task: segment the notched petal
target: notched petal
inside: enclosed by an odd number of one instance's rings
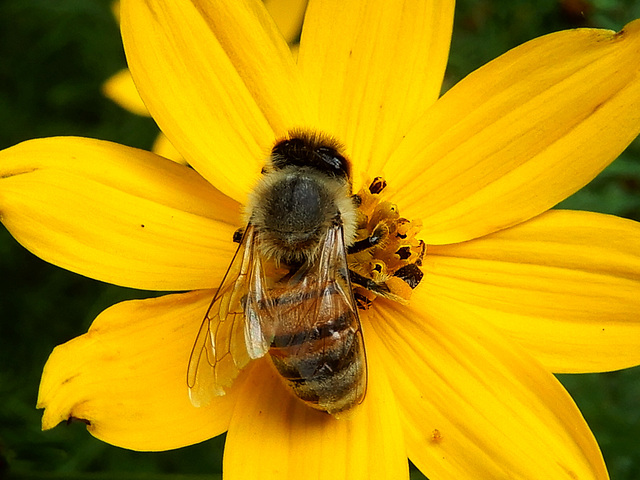
[[[129,67],[141,96],[155,120],[171,142],[191,165],[221,191],[242,203],[255,182],[275,140],[292,127],[306,127],[314,116],[310,110],[291,53],[260,0],[212,1],[123,1],[121,8],[123,41]]]
[[[344,141],[354,165],[356,192],[364,179],[358,175],[377,175],[381,166],[413,124],[439,96],[447,60],[453,22],[454,2],[447,0],[426,1],[403,0],[370,0],[364,3],[360,0],[329,0],[321,2],[310,2],[305,21],[301,40],[299,64],[314,101],[320,112],[320,128]]]
[[[393,373],[389,378],[400,407],[409,457],[428,478],[515,478],[535,480],[541,478],[606,480],[608,476],[598,445],[573,401],[555,377],[528,355],[473,313],[444,301],[437,303],[425,295],[422,284],[413,295],[411,307],[405,308],[389,302],[378,301],[371,310],[375,315],[371,323],[376,334],[368,337],[368,348],[378,351],[388,370]]]
[[[399,191],[396,200],[407,214],[423,220],[424,240],[431,244],[444,244],[465,241],[515,225],[545,211],[585,185],[617,157],[640,132],[640,21],[630,23],[619,35],[607,30],[583,29],[570,30],[541,37],[517,47],[472,73],[445,94],[416,124],[386,165],[385,179]]]
[[[236,398],[235,387],[230,388],[224,396],[214,398],[207,407],[196,408],[190,403],[186,379],[187,362],[196,334],[212,295],[212,291],[198,291],[185,294],[169,295],[152,299],[123,302],[106,310],[97,317],[88,333],[55,348],[45,366],[40,387],[37,406],[44,409],[42,424],[43,429],[51,429],[61,422],[82,421],[93,435],[102,440],[124,448],[153,451],[177,448],[199,442],[222,433],[227,429]]]
[[[238,204],[215,189],[194,171],[148,152],[102,141],[69,137],[28,141],[0,152],[0,219],[21,244],[45,260],[72,271],[113,284],[151,290],[182,290],[213,287],[221,277],[235,249],[231,239],[240,221],[240,208]]]
[[[346,412],[338,419],[331,415],[310,408],[299,400],[286,388],[268,359],[257,360],[243,387],[229,428],[223,466],[226,479],[237,480],[259,478],[263,480],[297,479],[310,477],[326,479],[373,480],[408,480],[409,475],[403,436],[394,395],[390,387],[384,367],[374,353],[370,359],[370,377],[367,395],[363,403]],[[252,455],[247,456],[247,450],[255,446]]]
[[[432,302],[444,301],[472,310],[522,345],[551,371],[558,373],[578,373],[615,370],[640,364],[640,296],[640,223],[612,216],[588,212],[552,210],[520,225],[471,241],[453,245],[432,246],[425,261],[425,288]]]

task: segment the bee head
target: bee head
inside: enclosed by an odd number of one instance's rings
[[[271,162],[274,169],[279,170],[289,166],[310,167],[320,171],[327,175],[341,177],[348,180],[350,176],[349,162],[340,152],[340,147],[335,140],[304,132],[299,132],[294,134],[289,138],[280,141],[273,147],[271,155]]]

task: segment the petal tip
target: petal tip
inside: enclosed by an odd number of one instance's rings
[[[626,24],[623,28],[619,33],[619,34],[623,34],[624,32],[631,33],[636,33],[640,31],[640,19],[636,19]]]

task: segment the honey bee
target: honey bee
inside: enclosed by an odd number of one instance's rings
[[[334,140],[312,133],[293,132],[273,146],[269,163],[263,170],[263,174],[250,196],[246,213],[246,227],[237,233],[238,249],[204,318],[189,360],[187,379],[191,402],[196,406],[206,405],[214,395],[222,395],[243,368],[252,360],[268,356],[282,378],[300,400],[313,408],[333,414],[343,412],[362,402],[366,393],[367,369],[363,336],[347,264],[347,248],[355,241],[357,206],[352,196],[349,163]]]

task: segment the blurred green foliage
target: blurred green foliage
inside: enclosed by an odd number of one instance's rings
[[[99,311],[121,300],[148,297],[150,293],[117,288],[48,265],[19,246],[4,228],[0,228],[0,451],[0,478],[139,479],[215,478],[211,473],[220,471],[224,437],[171,452],[151,453],[131,452],[102,443],[89,435],[82,424],[61,425],[49,432],[40,432],[40,412],[35,409],[38,385],[42,367],[53,347],[85,332]],[[149,149],[157,132],[152,120],[129,114],[101,95],[102,82],[126,64],[117,28],[108,0],[0,0],[0,149],[30,138],[59,135],[82,135]],[[582,26],[621,29],[625,23],[640,16],[640,3],[636,0],[465,0],[458,2],[456,23],[445,89],[471,71],[518,44],[552,31]],[[613,480],[634,480],[640,478],[640,368],[605,374],[564,376],[560,377],[576,400],[599,441]],[[583,209],[615,214],[640,221],[640,145],[637,140],[624,154],[587,187],[561,204],[562,208]],[[418,471],[412,471],[414,478],[422,478]]]

